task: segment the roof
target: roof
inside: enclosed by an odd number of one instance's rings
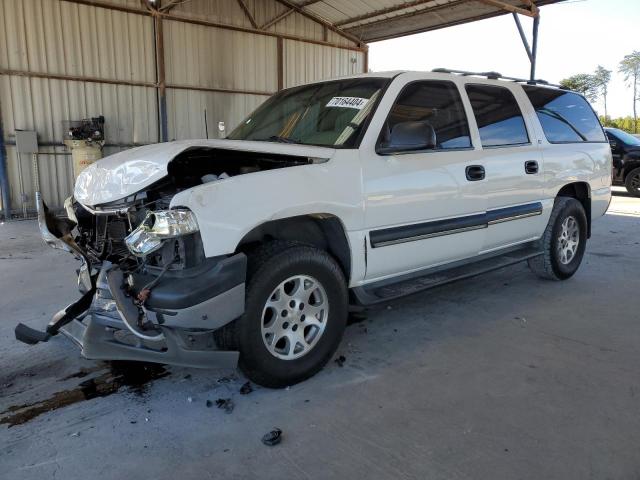
[[[321,18],[333,26],[365,43],[383,40],[447,27],[493,17],[509,13],[518,13],[529,16],[537,16],[539,7],[559,2],[565,0],[414,0],[410,1],[388,0],[285,0],[279,0],[309,14]]]

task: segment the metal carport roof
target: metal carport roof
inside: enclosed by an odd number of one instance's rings
[[[538,7],[560,2],[565,0],[415,0],[409,1],[383,0],[277,0],[283,4],[288,5],[291,9],[320,18],[347,35],[364,43],[389,39],[475,21],[509,13],[516,13],[532,17],[538,17]]]

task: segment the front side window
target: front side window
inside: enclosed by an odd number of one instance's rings
[[[557,89],[528,86],[522,86],[537,114],[546,137],[550,143],[599,142],[606,142],[605,135],[597,117],[585,98],[573,92]]]
[[[389,79],[381,78],[358,78],[312,84],[284,90],[272,96],[238,126],[227,138],[235,140],[245,140],[264,141],[350,148],[356,148],[359,135],[366,126]]]
[[[467,119],[464,110],[460,95],[456,87],[452,82],[434,81],[418,81],[405,86],[391,109],[381,135],[381,143],[387,141],[395,127],[406,122],[422,122],[435,132],[434,150],[441,150],[465,148],[471,148],[471,143]]]
[[[466,89],[478,126],[482,147],[492,147],[518,145],[530,143],[523,117],[518,104],[511,91],[506,88],[488,85],[467,85]]]

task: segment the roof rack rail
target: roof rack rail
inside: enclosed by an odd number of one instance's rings
[[[482,72],[473,72],[461,70],[441,68],[436,68],[431,71],[437,73],[445,73],[458,74],[462,76],[479,76],[494,80],[502,79],[503,80],[507,80],[519,83],[526,83],[530,85],[539,85],[550,86],[562,89],[567,89],[561,85],[550,83],[542,79],[537,79],[531,80],[514,77],[506,76],[494,71]]]

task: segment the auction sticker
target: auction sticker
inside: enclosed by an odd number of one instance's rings
[[[357,97],[333,97],[326,105],[327,107],[351,108],[360,110],[365,106],[369,99]]]

